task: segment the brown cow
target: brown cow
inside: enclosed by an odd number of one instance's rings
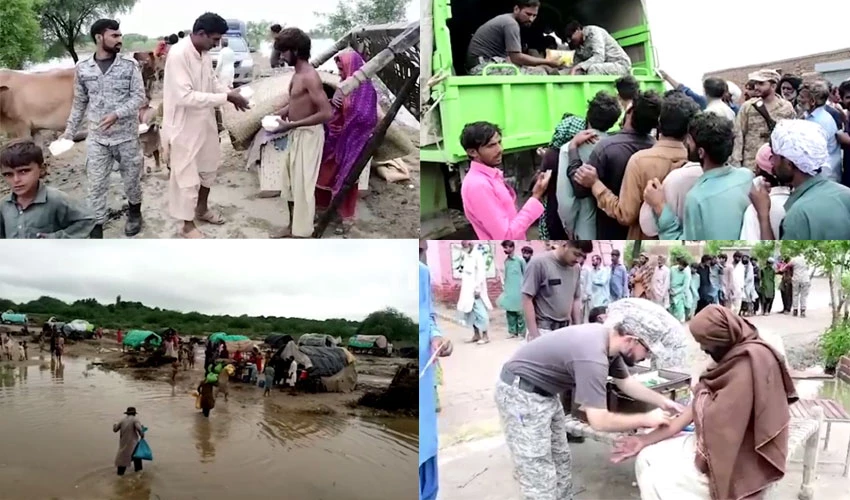
[[[65,130],[73,102],[75,68],[33,73],[29,73],[7,70],[0,70],[0,130],[15,138],[31,138],[37,132],[43,130],[57,131],[61,132]]]
[[[159,126],[156,122],[157,117],[162,113],[162,104],[157,108],[152,107],[148,101],[139,111],[139,116],[140,124],[148,125],[149,129],[139,137],[142,146],[143,154],[148,157],[153,157],[156,166],[156,170],[159,171],[161,167],[161,150],[160,131]],[[151,174],[151,168],[147,166],[146,173]]]

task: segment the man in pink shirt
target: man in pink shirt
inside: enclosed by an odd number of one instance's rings
[[[470,158],[470,168],[463,181],[461,192],[465,215],[473,227],[478,238],[482,240],[525,240],[528,229],[540,218],[544,210],[541,199],[545,195],[551,172],[540,173],[532,190],[532,196],[518,212],[516,206],[516,193],[505,182],[503,173],[500,168],[502,161],[501,131],[497,125],[486,122],[475,122],[465,126],[461,136],[461,143]]]

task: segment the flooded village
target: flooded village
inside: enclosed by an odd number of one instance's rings
[[[24,241],[0,247],[0,307],[3,311],[0,342],[0,447],[11,452],[0,458],[0,497],[77,499],[230,498],[227,492],[318,499],[394,499],[411,497],[414,486],[414,457],[418,451],[417,390],[413,383],[414,323],[411,304],[417,300],[412,266],[391,265],[412,255],[413,241],[362,242],[338,241],[346,251],[313,241],[294,242],[283,249],[273,242],[205,242],[197,249],[160,241],[113,242],[118,245],[28,245]],[[128,453],[123,474],[118,464],[124,439],[123,422],[139,423],[154,460],[141,460],[140,472]],[[172,259],[146,266],[144,256],[169,254]],[[79,264],[70,269],[57,259],[59,250]],[[254,255],[257,259],[221,264],[236,254]],[[142,263],[137,270],[122,268],[119,263],[129,258]],[[31,261],[10,265],[13,256],[29,252]],[[368,264],[372,254],[386,255],[380,265]],[[276,252],[282,265],[268,265]],[[133,441],[133,459],[141,446]],[[244,314],[232,307],[245,303]]]

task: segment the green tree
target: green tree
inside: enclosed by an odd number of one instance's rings
[[[296,336],[306,333],[319,333],[343,337],[354,335],[361,328],[361,324],[368,322],[365,332],[371,331],[372,325],[385,326],[389,340],[415,342],[418,337],[418,327],[414,320],[395,310],[386,310],[375,313],[362,322],[338,318],[319,320],[301,318],[206,315],[195,312],[182,312],[149,307],[141,303],[123,300],[119,303],[104,305],[91,298],[78,300],[70,304],[51,297],[41,297],[36,300],[20,304],[1,298],[2,311],[9,309],[29,315],[32,320],[39,324],[54,316],[60,321],[68,322],[77,319],[84,319],[98,326],[110,329],[141,329],[159,331],[169,327],[188,335],[201,335],[219,331],[261,338],[272,332],[286,333]]]
[[[128,13],[138,0],[42,0],[40,5],[41,25],[44,31],[45,41],[53,46],[51,53],[55,53],[56,49],[60,47],[69,54],[75,63],[80,59],[74,47],[85,41],[88,36],[90,25],[99,18],[110,18],[119,13]]]
[[[22,69],[26,62],[36,60],[40,57],[42,50],[38,13],[33,0],[1,0],[0,5],[0,50],[0,66],[12,69]]]
[[[746,244],[746,242],[739,240],[710,240],[706,242],[705,250],[707,254],[712,255],[718,255],[721,251],[722,248],[742,246]]]
[[[764,263],[768,257],[773,256],[776,246],[776,241],[759,241],[753,246],[751,250],[751,254],[759,260],[759,262]]]
[[[847,293],[842,284],[845,271],[850,269],[850,241],[844,240],[782,240],[781,245],[781,253],[790,257],[800,255],[804,256],[809,265],[826,273],[829,280],[833,327],[841,322],[841,312],[848,298]]]
[[[671,266],[675,265],[678,258],[683,257],[688,264],[692,263],[694,260],[693,256],[687,250],[684,246],[674,246],[670,248],[669,255],[669,265]]]
[[[318,31],[328,34],[331,38],[338,39],[355,27],[377,24],[401,22],[405,20],[405,10],[410,0],[357,0],[354,4],[349,0],[339,0],[335,9],[330,12],[314,12],[315,15],[323,19],[323,23],[319,25]]]
[[[390,339],[397,338],[413,338],[414,332],[418,337],[418,326],[412,319],[395,309],[388,308],[384,310],[373,312],[363,320],[356,332],[359,335],[383,335]]]
[[[270,39],[270,27],[275,23],[271,21],[263,20],[258,22],[254,21],[248,21],[246,28],[246,38],[251,47],[259,48],[266,41]],[[280,26],[285,26],[282,22]]]

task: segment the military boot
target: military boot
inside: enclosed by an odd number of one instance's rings
[[[91,239],[103,239],[103,228],[102,224],[96,224],[92,230],[89,237]]]
[[[141,211],[141,204],[129,204],[127,219],[125,226],[125,235],[129,237],[137,235],[142,230],[143,221]]]

